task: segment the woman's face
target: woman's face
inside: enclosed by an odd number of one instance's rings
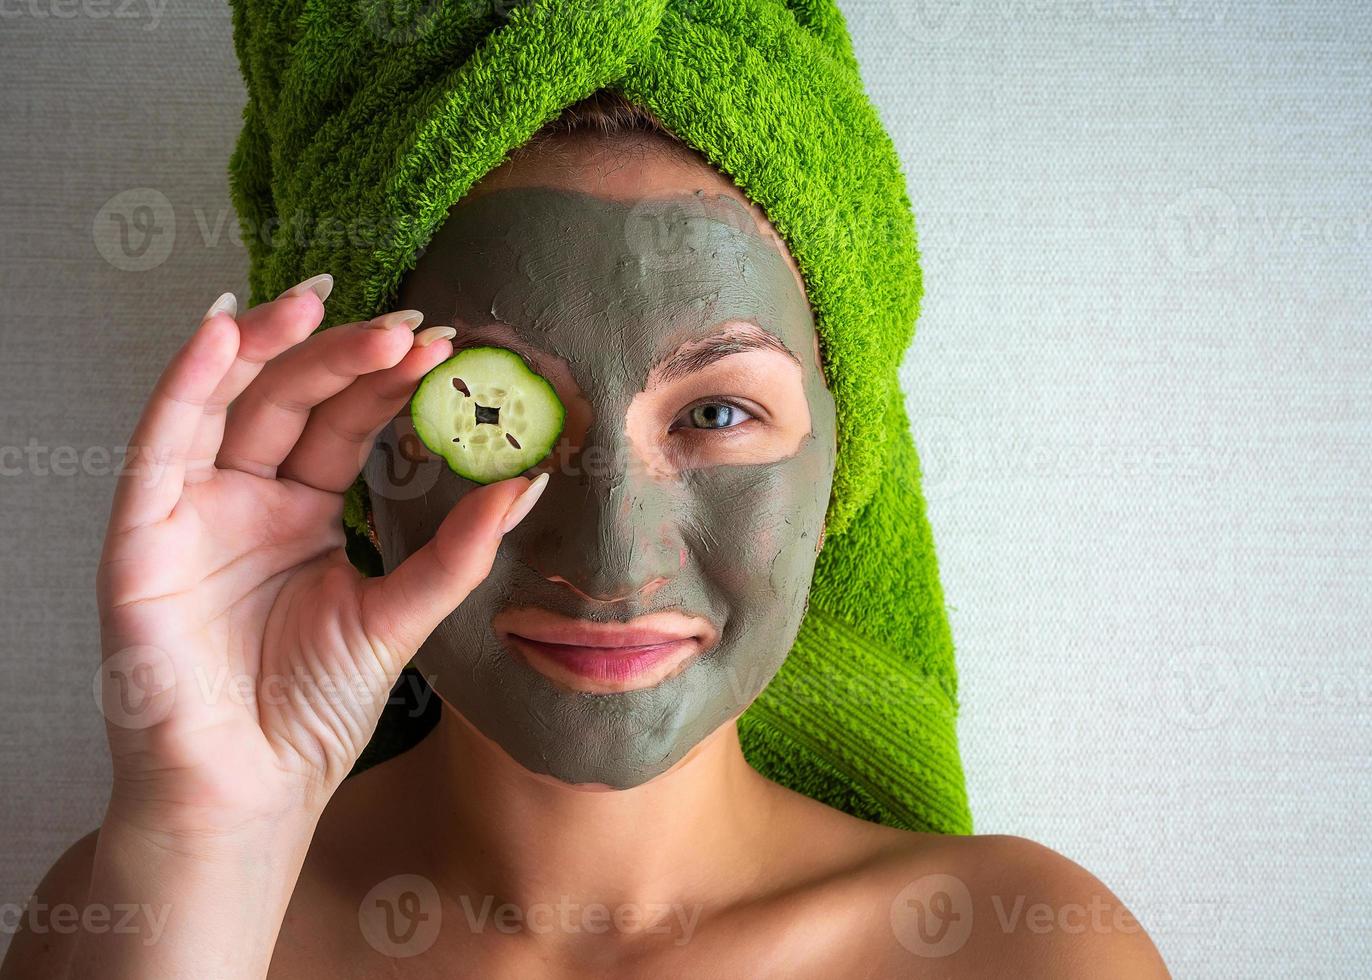
[[[553,384],[568,411],[564,432],[553,453],[529,475],[550,471],[549,486],[532,512],[505,538],[488,578],[433,633],[414,661],[443,700],[528,769],[567,781],[630,788],[664,772],[720,725],[738,716],[770,680],[789,651],[804,612],[834,470],[835,412],[820,368],[814,324],[799,273],[775,231],[728,180],[697,158],[653,145],[634,152],[576,137],[495,171],[456,205],[402,286],[398,306],[423,310],[428,324],[451,323],[459,333],[453,344],[507,346]],[[396,419],[367,468],[376,525],[388,571],[430,539],[446,512],[475,485],[450,472],[417,441],[406,414]]]

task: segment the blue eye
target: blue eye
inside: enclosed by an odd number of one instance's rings
[[[688,421],[688,427],[700,429],[718,429],[734,427],[752,418],[746,411],[736,405],[720,402],[700,404],[688,410],[684,416]]]

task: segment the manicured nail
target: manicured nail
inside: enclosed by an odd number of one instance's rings
[[[322,302],[330,295],[334,284],[333,277],[326,272],[307,279],[291,287],[281,294],[278,298],[302,295],[308,291],[314,292]]]
[[[396,326],[403,325],[412,331],[422,322],[424,315],[420,310],[401,310],[387,313],[371,320],[365,325],[369,329],[388,329]]]
[[[438,340],[455,338],[457,331],[451,326],[431,326],[415,334],[414,347],[418,348],[425,347]]]
[[[202,318],[202,323],[214,316],[221,313],[226,313],[231,316],[236,315],[237,309],[236,296],[231,292],[225,292],[216,299]]]
[[[549,474],[545,472],[534,479],[518,498],[511,504],[501,523],[501,534],[509,533],[530,511],[541,495],[548,482]]]

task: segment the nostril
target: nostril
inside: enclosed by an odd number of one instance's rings
[[[645,597],[650,596],[658,591],[667,583],[668,579],[662,576],[658,576],[648,582],[637,591],[637,594]]]
[[[592,595],[582,590],[565,578],[559,575],[549,575],[545,576],[549,581],[561,584],[580,597],[589,601],[605,603],[626,601],[637,596],[650,596],[659,590],[668,580],[661,576],[656,577],[637,589],[630,590],[620,595],[608,597]]]

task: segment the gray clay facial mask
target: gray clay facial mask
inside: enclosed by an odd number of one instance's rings
[[[834,469],[834,405],[816,362],[813,317],[797,279],[773,240],[759,233],[745,205],[721,193],[624,203],[557,188],[511,187],[476,195],[456,204],[402,288],[398,306],[423,309],[429,323],[452,323],[463,334],[495,325],[568,367],[585,413],[584,425],[551,470],[550,483],[536,507],[503,542],[490,575],[424,644],[415,661],[442,699],[528,769],[570,782],[632,787],[659,775],[753,700],[784,662],[803,616]],[[799,360],[810,431],[775,459],[760,463],[691,466],[666,475],[643,465],[626,421],[655,364],[685,342],[717,334],[733,320],[756,325],[777,338]],[[665,609],[705,618],[718,630],[718,641],[654,687],[611,693],[586,693],[561,687],[502,644],[492,627],[493,616],[509,606],[531,606],[586,620],[619,622]],[[445,469],[422,495],[372,491],[374,514],[387,570],[427,542],[456,501],[475,486]],[[384,486],[374,454],[368,468],[369,484]],[[765,400],[768,392],[710,392]],[[603,603],[587,596],[624,598]]]

